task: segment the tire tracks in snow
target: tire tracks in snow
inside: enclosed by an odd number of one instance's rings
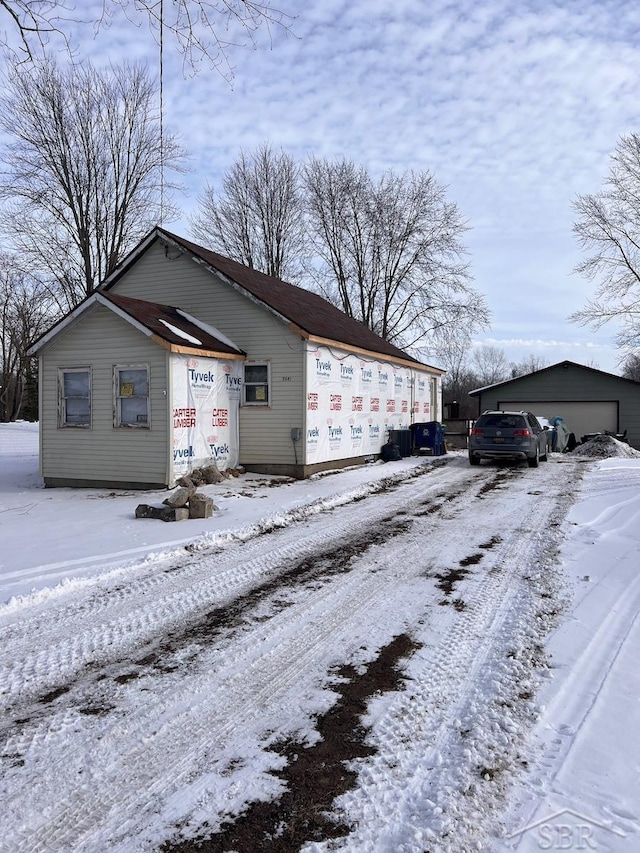
[[[164,576],[172,590],[148,606],[146,617],[121,611],[147,593],[141,590],[98,608],[106,623],[90,626],[96,610],[85,614],[78,627],[82,637],[65,645],[61,633],[69,629],[68,616],[57,633],[52,622],[43,632],[59,645],[42,659],[30,659],[6,680],[25,714],[30,700],[62,674],[76,674],[88,661],[111,663],[170,629],[183,627],[185,645],[171,650],[178,658],[185,653],[190,662],[188,678],[170,672],[161,677],[147,677],[113,688],[113,670],[104,665],[105,688],[97,702],[115,702],[109,713],[83,714],[74,689],[51,700],[47,715],[12,732],[4,752],[26,763],[12,768],[5,780],[5,838],[11,838],[14,851],[134,849],[131,839],[137,838],[142,848],[149,825],[162,824],[169,835],[173,821],[187,819],[172,797],[187,789],[194,802],[223,818],[241,805],[235,761],[246,753],[248,741],[266,744],[276,734],[307,727],[309,716],[318,713],[318,690],[324,688],[320,705],[332,701],[327,689],[327,647],[335,664],[369,658],[398,631],[428,622],[439,598],[432,581],[442,549],[469,556],[470,537],[464,526],[452,531],[452,522],[481,499],[508,506],[508,488],[501,495],[499,485],[521,475],[453,465],[435,472],[440,476],[416,478],[385,496],[381,512],[370,499],[356,502],[348,510],[309,524],[305,536],[282,533],[267,537],[272,550],[265,554],[264,542],[256,540],[232,551],[205,556],[193,567]],[[245,626],[216,639],[215,648],[199,642],[190,649],[187,619],[242,592],[263,577],[311,555],[321,558],[341,537],[351,543],[369,527],[398,516],[422,523],[428,514],[429,534],[424,541],[402,534],[352,559],[349,571],[293,589],[288,604],[262,621],[247,619]],[[441,638],[436,648],[415,656],[445,708],[457,704],[461,714],[475,673],[490,653],[481,639],[495,621],[505,622],[517,587],[497,558],[495,576],[468,586],[475,598],[462,614],[439,607]],[[538,530],[523,531],[520,517],[511,520],[513,539],[498,550],[503,563],[536,554]],[[384,781],[390,754],[379,745],[381,758],[363,770],[362,791],[389,793]],[[440,754],[446,747],[445,717],[434,728],[435,710],[427,695],[415,697],[427,707],[422,725],[427,742],[441,737]],[[382,724],[383,740],[398,744],[403,732],[401,713]],[[400,586],[412,592],[403,613],[389,607]],[[404,768],[412,790],[420,790],[420,763]],[[495,534],[495,527],[477,532],[478,548]],[[253,772],[264,775],[276,759],[271,755]],[[534,543],[528,551],[517,539],[532,532]],[[477,663],[461,682],[468,656]],[[181,575],[188,588],[175,590],[173,581]],[[293,709],[292,719],[282,721],[282,707]],[[416,796],[404,794],[403,807],[409,808]],[[148,698],[143,704],[134,699],[142,690]]]
[[[517,771],[518,749],[525,733],[535,720],[533,696],[538,678],[533,670],[544,664],[542,646],[557,614],[557,600],[548,606],[546,613],[540,610],[546,599],[558,596],[558,583],[552,564],[559,536],[547,538],[547,531],[557,517],[563,515],[571,502],[569,490],[582,473],[574,469],[572,478],[558,482],[544,476],[545,499],[530,501],[532,514],[499,533],[503,541],[492,545],[476,573],[457,584],[456,592],[464,596],[465,607],[440,634],[437,643],[418,651],[407,668],[408,690],[398,692],[382,711],[371,710],[369,719],[375,719],[372,736],[366,742],[375,748],[374,756],[354,763],[361,769],[359,786],[339,799],[336,817],[355,828],[343,847],[311,844],[302,849],[311,853],[331,849],[383,853],[425,850],[452,851],[482,849],[482,834],[489,829],[502,805],[509,774]],[[407,719],[411,719],[412,748],[406,746]],[[403,780],[391,791],[388,778]],[[501,519],[510,520],[505,506]],[[473,537],[480,548],[488,545]],[[412,635],[420,643],[420,631]]]
[[[36,695],[38,691],[51,690],[90,662],[102,664],[128,653],[138,645],[179,626],[187,619],[215,605],[222,605],[241,595],[266,576],[282,570],[283,564],[314,556],[331,542],[351,537],[355,530],[376,522],[375,513],[360,499],[349,505],[349,513],[334,512],[332,527],[328,530],[322,520],[306,519],[308,528],[304,535],[291,536],[287,529],[256,537],[243,544],[211,554],[195,552],[186,565],[184,557],[162,568],[159,573],[136,580],[109,593],[83,600],[79,606],[72,602],[10,625],[0,636],[0,696]],[[470,480],[470,473],[462,467],[425,469],[422,476],[408,481],[427,497],[442,488],[455,489]],[[397,491],[389,497],[380,518],[397,511],[408,502],[401,487],[407,484],[391,482],[388,487]]]

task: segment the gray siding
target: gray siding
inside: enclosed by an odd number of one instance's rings
[[[166,257],[162,246],[156,242],[112,288],[115,293],[178,307],[220,330],[246,352],[248,360],[269,361],[271,366],[271,404],[268,408],[242,407],[240,417],[240,463],[249,466],[265,463],[272,465],[294,465],[295,457],[291,434],[292,427],[304,428],[304,364],[302,339],[268,311],[237,291],[187,256]]]
[[[479,392],[480,411],[497,407],[498,403],[506,401],[515,405],[521,402],[541,401],[572,402],[603,401],[617,402],[618,408],[618,431],[627,430],[629,445],[640,450],[640,385],[613,375],[569,363],[559,365]]]
[[[61,335],[43,352],[41,362],[41,473],[45,479],[157,484],[166,484],[169,446],[167,410],[167,352],[106,308],[98,306],[65,333]],[[113,365],[148,363],[150,372],[150,429],[113,428]],[[58,368],[90,367],[92,380],[92,412],[90,429],[58,427]]]

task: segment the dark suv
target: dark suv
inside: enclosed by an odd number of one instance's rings
[[[547,461],[549,450],[548,431],[542,427],[534,415],[523,411],[484,411],[476,421],[470,433],[468,447],[470,465],[479,465],[482,459],[526,459],[529,467],[537,467],[539,460]]]

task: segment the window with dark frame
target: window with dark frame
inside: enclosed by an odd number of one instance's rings
[[[114,370],[114,388],[115,394],[114,427],[122,427],[149,428],[149,370],[148,365],[115,365]]]
[[[70,427],[89,428],[91,424],[91,373],[89,368],[66,368],[59,370],[59,427]]]
[[[244,363],[243,391],[243,405],[268,406],[270,402],[270,391],[269,386],[270,382],[269,369],[269,365],[266,361],[259,363]]]

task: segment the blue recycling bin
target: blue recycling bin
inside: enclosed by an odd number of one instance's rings
[[[414,448],[418,451],[429,449],[435,457],[445,453],[444,439],[445,429],[444,425],[438,422],[425,422],[423,423],[414,423],[411,427]]]

